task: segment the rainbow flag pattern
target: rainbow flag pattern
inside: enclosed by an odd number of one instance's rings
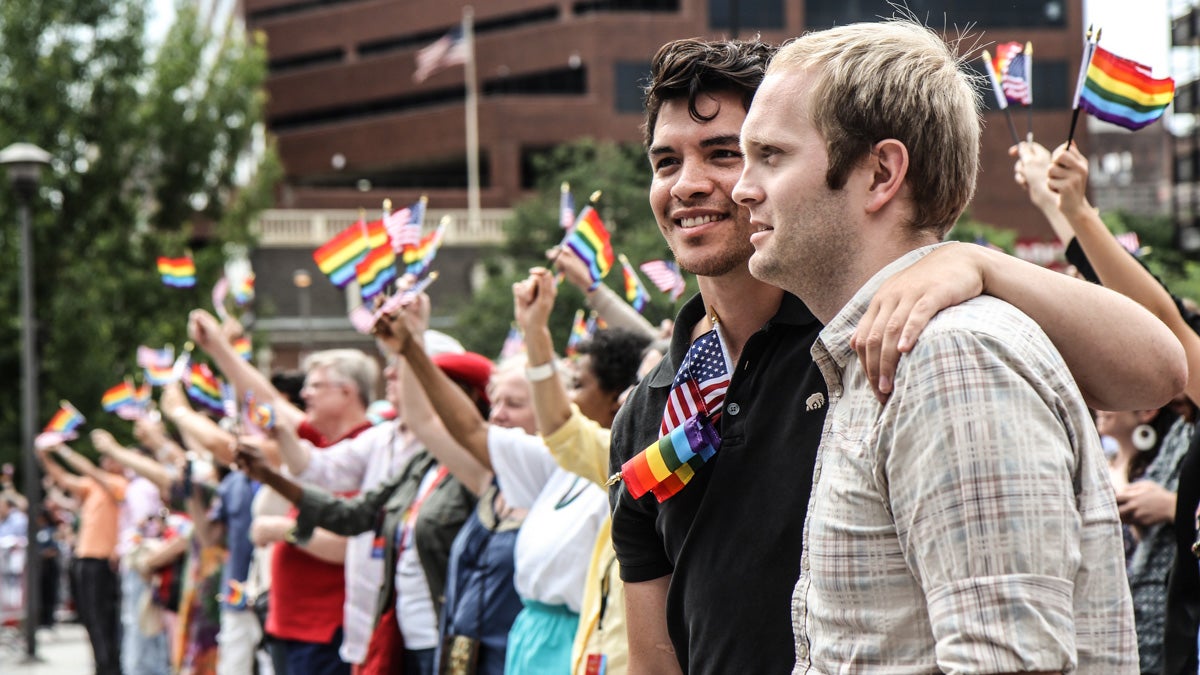
[[[573,228],[564,239],[563,244],[571,249],[578,257],[589,265],[592,282],[600,281],[608,274],[614,262],[615,258],[610,239],[610,235],[599,215],[592,206],[588,205],[580,213]]]
[[[103,409],[107,412],[114,412],[123,407],[135,405],[137,394],[131,382],[125,381],[110,388],[103,394],[101,402]]]
[[[564,352],[568,356],[574,356],[577,352],[578,345],[586,339],[589,335],[587,322],[585,316],[584,310],[578,309],[575,314],[570,332]]]
[[[192,364],[189,370],[186,386],[186,391],[190,398],[212,410],[219,412],[224,412],[224,408],[220,384],[207,364]]]
[[[190,288],[196,285],[196,270],[194,262],[191,257],[187,256],[177,258],[161,257],[157,257],[157,268],[164,284],[170,287],[181,288]]]
[[[234,284],[232,291],[235,302],[238,306],[243,306],[247,305],[254,300],[255,294],[255,290],[254,285],[256,276],[252,273],[247,275],[238,283]]]
[[[449,223],[449,217],[444,217],[439,223],[435,230],[424,236],[416,246],[406,247],[403,252],[403,259],[406,269],[406,273],[419,277],[425,274],[431,266],[444,239],[446,229]]]
[[[660,503],[674,495],[690,482],[701,465],[708,461],[720,449],[721,439],[706,415],[697,414],[624,463],[619,474],[631,496],[636,500],[651,491]]]
[[[252,392],[247,392],[245,399],[245,408],[248,419],[250,423],[262,430],[267,431],[273,428],[276,422],[276,418],[274,410],[272,406],[268,404],[259,402]]]
[[[649,301],[649,297],[648,293],[642,284],[640,278],[628,259],[622,253],[619,257],[622,264],[626,299],[637,312],[642,313]]]
[[[356,274],[363,301],[367,302],[384,291],[389,283],[395,281],[397,274],[395,266],[396,258],[395,253],[389,244],[372,250],[356,265]]]
[[[340,232],[312,253],[314,259],[322,273],[326,274],[337,287],[343,288],[356,278],[356,267],[371,249],[388,245],[388,236],[382,220],[367,223],[361,220]]]
[[[72,404],[63,399],[60,403],[60,407],[43,430],[45,432],[70,433],[75,431],[86,421],[84,417]]]
[[[1131,130],[1137,130],[1158,120],[1173,100],[1175,85],[1173,78],[1152,78],[1150,68],[1134,61],[1117,56],[1098,46],[1094,46],[1094,51],[1087,69],[1086,79],[1079,95],[1079,105],[1097,118]]]
[[[243,336],[234,340],[232,344],[234,351],[244,360],[249,362],[252,358],[252,343],[250,338]]]

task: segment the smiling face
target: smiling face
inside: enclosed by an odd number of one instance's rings
[[[732,190],[741,173],[742,165],[739,137],[745,114],[740,97],[734,94],[716,93],[697,97],[696,106],[701,115],[714,117],[706,122],[699,122],[690,115],[686,98],[670,100],[663,105],[655,122],[649,157],[653,172],[650,194],[650,203],[663,236],[682,270],[704,277],[719,277],[744,267],[753,250],[749,242],[750,228],[747,212],[733,201]]]
[[[749,262],[750,271],[757,279],[782,287],[809,303],[830,281],[844,275],[851,267],[861,242],[847,189],[832,190],[826,180],[828,160],[825,141],[812,123],[807,108],[811,79],[802,71],[790,71],[766,76],[743,126],[744,171],[732,195],[749,210],[753,232],[750,239],[754,251]]]

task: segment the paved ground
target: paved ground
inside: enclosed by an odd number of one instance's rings
[[[39,631],[37,654],[40,661],[35,663],[25,663],[25,635],[16,629],[0,625],[0,672],[10,675],[84,675],[93,672],[93,661],[85,630],[80,624],[59,624],[53,628]]]

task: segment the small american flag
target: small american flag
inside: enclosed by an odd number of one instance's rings
[[[417,67],[413,75],[414,82],[419,83],[441,70],[457,65],[462,65],[467,62],[468,54],[462,26],[457,26],[444,36],[419,51],[416,56]]]
[[[570,186],[567,182],[563,182],[561,187],[560,206],[560,227],[565,230],[569,229],[574,225],[575,213],[573,196],[570,190]]]
[[[1130,253],[1136,255],[1141,248],[1139,237],[1136,232],[1127,232],[1114,235],[1117,241]]]
[[[705,413],[715,424],[722,408],[725,394],[730,382],[730,373],[718,331],[714,328],[698,338],[693,342],[677,372],[665,407],[660,429],[660,435],[665,435],[684,423],[687,419],[701,412]]]
[[[1017,53],[1011,58],[1001,78],[1001,85],[1008,102],[1024,105],[1032,105],[1032,95],[1026,72],[1026,58],[1024,53]]]
[[[673,262],[661,260],[654,260],[639,265],[640,269],[659,290],[670,295],[671,301],[677,301],[685,289],[685,283],[677,265]]]

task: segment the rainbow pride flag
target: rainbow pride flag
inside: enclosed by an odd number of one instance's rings
[[[367,302],[384,291],[387,285],[397,279],[397,274],[395,266],[396,256],[390,245],[386,245],[371,250],[356,266],[356,274],[363,301]]]
[[[609,273],[615,259],[610,239],[610,235],[599,215],[592,206],[588,205],[580,213],[573,228],[563,241],[563,245],[569,247],[578,257],[589,265],[591,278],[593,283],[600,281]]]
[[[406,269],[406,273],[420,277],[428,271],[437,254],[444,239],[446,229],[449,223],[449,217],[444,217],[439,223],[436,229],[423,237],[418,245],[404,248],[403,259]]]
[[[244,360],[249,362],[252,358],[252,344],[250,338],[244,336],[234,340],[232,344],[234,351]]]
[[[212,410],[220,412],[224,411],[220,384],[207,364],[192,364],[187,379],[186,391],[190,398]]]
[[[640,313],[642,312],[648,303],[649,297],[648,293],[642,284],[636,271],[623,253],[619,257],[622,264],[625,287],[625,295],[627,300],[634,309]]]
[[[84,417],[72,404],[65,400],[61,400],[59,409],[51,419],[44,429],[43,432],[54,432],[66,434],[74,432],[86,421]]]
[[[578,309],[575,314],[572,324],[572,326],[564,352],[568,356],[572,356],[576,354],[578,345],[588,337],[588,328],[584,310]]]
[[[1087,68],[1085,81],[1078,94],[1078,105],[1097,118],[1135,131],[1159,119],[1173,100],[1175,85],[1173,78],[1153,78],[1149,67],[1111,53],[1096,45]]]
[[[232,291],[235,302],[238,306],[244,306],[252,302],[255,296],[255,288],[254,290],[255,277],[252,272],[241,279],[238,283],[234,284]]]
[[[388,245],[388,236],[382,220],[367,223],[361,220],[340,232],[313,253],[313,257],[322,273],[326,274],[337,287],[343,288],[356,277],[356,266],[367,254],[371,249]]]
[[[624,463],[619,474],[631,496],[636,500],[651,491],[660,503],[677,493],[694,477],[696,471],[720,449],[721,439],[709,420],[702,414],[697,414]]]
[[[103,409],[107,412],[114,412],[123,407],[127,406],[136,405],[137,394],[131,382],[127,380],[108,389],[104,394],[101,401]]]
[[[182,288],[190,288],[196,285],[196,270],[194,262],[191,257],[186,256],[177,258],[161,257],[157,257],[157,268],[164,284],[171,287]]]

